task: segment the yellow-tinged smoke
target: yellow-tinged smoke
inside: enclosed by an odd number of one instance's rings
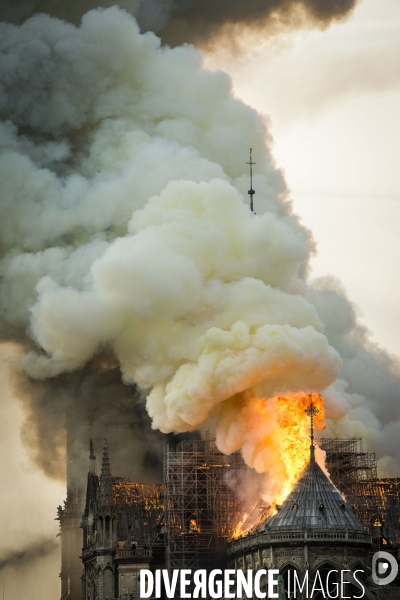
[[[208,183],[170,182],[159,196],[151,198],[146,206],[135,214],[129,225],[130,234],[115,241],[92,266],[93,288],[82,294],[47,281],[42,282],[39,303],[33,308],[35,336],[49,356],[30,354],[23,360],[28,372],[35,377],[47,377],[63,370],[82,366],[105,340],[118,357],[126,383],[138,383],[144,388],[151,388],[146,405],[154,427],[166,433],[190,431],[202,426],[210,416],[217,417],[218,446],[226,453],[241,448],[246,461],[260,472],[268,472],[275,492],[283,482],[291,485],[301,470],[296,465],[299,459],[303,467],[305,461],[291,456],[293,477],[288,473],[288,455],[273,436],[264,436],[257,456],[249,455],[247,437],[276,428],[286,409],[289,416],[299,405],[298,397],[286,393],[310,389],[322,391],[334,381],[340,372],[341,360],[322,332],[323,328],[313,308],[300,294],[288,291],[301,287],[289,259],[296,256],[287,239],[277,235],[285,229],[278,220],[268,215],[254,216],[230,183],[214,179]],[[287,403],[266,402],[256,421],[251,421],[254,393],[269,397],[284,392]],[[233,418],[243,433],[232,446],[232,431],[225,426],[239,397],[241,406]],[[307,447],[307,424],[297,431]]]
[[[309,433],[310,423],[304,412],[312,400],[319,411],[314,420],[314,424],[317,431],[325,429],[323,399],[318,393],[308,394],[300,392],[267,398],[256,397],[252,392],[247,391],[225,403],[217,429],[217,439],[222,451],[231,452],[240,448],[247,463],[259,473],[267,473],[268,477],[263,484],[262,496],[267,502],[279,505],[288,495],[309,461],[310,455],[310,440]],[[324,461],[323,453],[317,448],[316,455],[317,460],[323,467]]]
[[[247,461],[259,470],[272,469],[261,453],[253,458],[245,435],[235,438],[236,404],[251,412],[253,398],[265,398],[268,407],[262,427],[269,427],[275,417],[271,399],[308,391],[325,394],[329,432],[352,435],[356,432],[377,439],[380,426],[376,413],[389,423],[387,440],[397,440],[394,401],[397,379],[395,366],[369,346],[366,333],[358,327],[349,302],[332,282],[308,286],[308,260],[315,249],[311,236],[292,213],[284,180],[270,155],[268,130],[262,117],[233,97],[228,76],[203,70],[201,54],[191,47],[164,49],[154,34],[141,35],[134,19],[116,7],[87,13],[79,27],[39,14],[18,27],[2,23],[0,64],[4,86],[0,108],[0,173],[2,184],[0,227],[2,250],[0,332],[3,340],[15,340],[27,350],[21,364],[28,376],[40,382],[30,421],[30,437],[38,445],[50,438],[65,406],[90,405],[90,414],[104,414],[103,407],[88,401],[97,397],[97,371],[92,371],[88,382],[86,366],[93,361],[120,365],[124,382],[144,389],[153,425],[165,432],[194,430],[211,418],[217,420],[218,443],[226,452],[241,446]],[[248,147],[252,145],[257,162],[255,215],[248,209]],[[385,411],[377,400],[378,391],[366,398],[366,371],[374,383],[380,374],[389,396]],[[107,411],[117,428],[127,419],[128,400],[119,413],[113,398],[107,397]],[[66,390],[64,373],[72,373],[65,404],[59,390]],[[338,378],[342,363],[337,350],[345,357],[344,371],[350,385]],[[37,423],[45,413],[46,432]],[[89,417],[82,409],[82,422]]]

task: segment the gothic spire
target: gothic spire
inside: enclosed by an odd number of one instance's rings
[[[106,507],[111,508],[113,505],[113,497],[112,480],[110,468],[110,463],[109,459],[108,450],[107,438],[104,438],[103,449],[102,467],[100,481],[100,503],[102,507]]]
[[[89,470],[90,474],[96,475],[96,457],[94,451],[94,446],[93,441],[94,440],[90,439],[90,457],[89,455],[90,462],[90,466]]]
[[[315,461],[309,463],[305,470],[289,495],[282,504],[279,511],[273,517],[268,517],[265,523],[265,530],[281,530],[279,531],[298,529],[321,529],[325,530],[329,529],[340,530],[344,533],[345,530],[363,532],[364,528],[357,518],[351,507],[346,502],[330,480]],[[359,543],[360,538],[356,538],[353,543]],[[366,532],[364,537],[368,538]]]
[[[310,461],[311,463],[315,462],[315,456],[314,433],[314,425],[313,421],[314,417],[320,412],[318,408],[315,405],[312,399],[312,394],[309,394],[310,403],[308,407],[304,410],[305,414],[310,417],[310,437],[311,441],[310,450]]]
[[[246,163],[250,166],[250,190],[248,190],[248,193],[250,197],[250,208],[252,212],[254,212],[253,207],[253,197],[255,193],[255,190],[253,190],[252,185],[252,166],[256,164],[257,163],[252,162],[252,148],[250,148],[250,161]]]

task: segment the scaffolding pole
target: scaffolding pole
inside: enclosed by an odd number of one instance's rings
[[[207,436],[205,440],[193,440],[181,442],[174,451],[167,447],[164,457],[165,513],[168,540],[167,549],[167,569],[213,569],[223,554],[227,540],[231,537],[236,526],[243,514],[243,504],[228,479],[233,479],[238,471],[247,469],[239,452],[235,452],[229,456],[223,455],[217,448],[214,440]]]
[[[353,506],[356,516],[370,533],[375,545],[380,547],[385,545],[393,549],[399,549],[400,545],[400,478],[377,478],[376,454],[363,451],[362,440],[357,438],[351,439],[324,438],[319,441],[320,448],[326,452],[326,467],[334,484],[345,495],[347,502]]]

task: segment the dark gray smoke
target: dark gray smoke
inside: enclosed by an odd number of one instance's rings
[[[23,568],[30,562],[49,554],[54,551],[58,544],[53,538],[49,540],[41,541],[30,545],[20,550],[10,550],[6,552],[3,551],[0,555],[0,571],[10,566]]]
[[[249,29],[268,32],[271,28],[294,28],[303,26],[326,27],[333,21],[342,19],[348,16],[356,5],[357,0],[180,0],[119,0],[118,5],[136,17],[143,31],[155,31],[160,35],[163,42],[174,46],[187,42],[203,45],[215,42],[221,43],[221,35],[228,26],[229,35],[239,39],[245,29]],[[44,12],[77,24],[88,10],[99,7],[109,7],[116,3],[112,0],[26,0],[18,2],[11,0],[3,0],[0,7],[0,19],[20,24],[35,12]]]
[[[174,45],[187,41],[195,43],[206,44],[210,41],[217,44],[220,33],[227,27],[229,34],[239,39],[245,29],[268,32],[270,28],[294,28],[303,26],[326,27],[333,21],[342,19],[350,14],[358,0],[217,0],[177,0],[166,24],[160,33],[164,42]]]
[[[349,299],[340,282],[331,276],[315,280],[307,294],[325,325],[325,333],[330,343],[339,353],[343,360],[342,375],[325,396],[333,417],[335,412],[337,421],[333,420],[329,423],[327,435],[342,437],[362,437],[369,451],[375,451],[380,460],[378,464],[383,474],[397,477],[400,463],[400,447],[398,442],[400,433],[400,367],[398,358],[391,355],[372,340],[368,329],[359,322],[356,308]],[[339,415],[348,414],[347,419],[338,419]]]
[[[67,435],[69,462],[68,467],[69,483],[82,489],[86,478],[89,460],[88,440],[93,438],[100,473],[103,439],[107,435],[111,456],[112,476],[131,477],[134,481],[155,482],[162,480],[163,449],[167,443],[175,444],[180,436],[165,435],[151,428],[151,421],[145,409],[144,399],[136,387],[123,385],[120,369],[114,366],[111,358],[102,356],[92,361],[81,370],[42,381],[36,381],[20,371],[15,372],[13,381],[24,406],[26,418],[22,433],[22,438],[38,467],[51,478],[63,480],[65,476],[66,440]]]

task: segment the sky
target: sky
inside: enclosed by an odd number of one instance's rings
[[[314,277],[332,274],[341,280],[377,342],[395,355],[400,356],[400,341],[398,321],[398,307],[400,303],[400,286],[397,275],[400,262],[400,245],[398,241],[398,225],[400,221],[400,184],[398,162],[400,150],[400,4],[397,0],[363,0],[345,23],[334,24],[326,31],[305,31],[257,44],[247,56],[232,56],[222,49],[206,57],[209,66],[228,70],[232,78],[236,95],[268,117],[275,142],[274,154],[279,165],[285,172],[292,194],[295,210],[312,231],[318,244],[318,254],[312,264]]]
[[[37,469],[33,469],[26,452],[20,441],[20,430],[23,420],[23,412],[7,383],[10,366],[16,355],[12,348],[3,344],[0,348],[0,379],[3,383],[0,399],[0,421],[2,425],[2,435],[0,441],[0,451],[2,459],[0,465],[1,494],[0,499],[1,529],[0,570],[0,590],[6,600],[15,598],[28,599],[25,594],[29,591],[29,600],[42,600],[59,596],[59,581],[58,576],[60,564],[59,552],[58,523],[54,520],[57,515],[56,509],[65,499],[65,487],[62,483],[50,480]],[[19,567],[24,566],[24,577],[21,581]],[[48,578],[48,572],[54,573],[54,577]],[[10,561],[6,565],[3,561]],[[29,552],[23,553],[27,548]]]
[[[207,66],[227,70],[233,79],[235,94],[267,117],[275,140],[274,154],[290,185],[295,209],[313,233],[318,245],[318,253],[312,264],[314,277],[330,274],[339,278],[354,301],[377,342],[394,354],[400,356],[400,337],[398,333],[398,308],[400,300],[400,286],[397,276],[400,253],[398,226],[400,219],[400,187],[397,164],[400,141],[400,3],[396,0],[363,0],[346,23],[335,24],[326,31],[305,31],[256,44],[248,54],[237,55],[222,48],[206,56]],[[1,536],[7,541],[7,556],[14,554],[18,562],[19,543],[14,543],[15,526],[24,528],[26,540],[34,539],[38,524],[43,532],[43,545],[50,544],[57,534],[56,508],[65,498],[65,488],[33,470],[18,437],[23,417],[19,404],[5,385],[0,402],[0,419],[6,423],[8,434],[0,439],[0,451],[3,457],[1,471],[3,492],[0,499],[1,512],[13,514]],[[18,582],[12,565],[0,571],[0,585],[5,582],[6,598],[19,597],[27,587],[34,589],[41,569],[54,571],[54,576],[38,594],[31,592],[30,600],[57,597],[59,586],[59,559],[57,547],[42,556],[35,547],[38,563],[32,562],[31,581]],[[12,353],[9,349],[1,348],[1,379],[6,382]]]

